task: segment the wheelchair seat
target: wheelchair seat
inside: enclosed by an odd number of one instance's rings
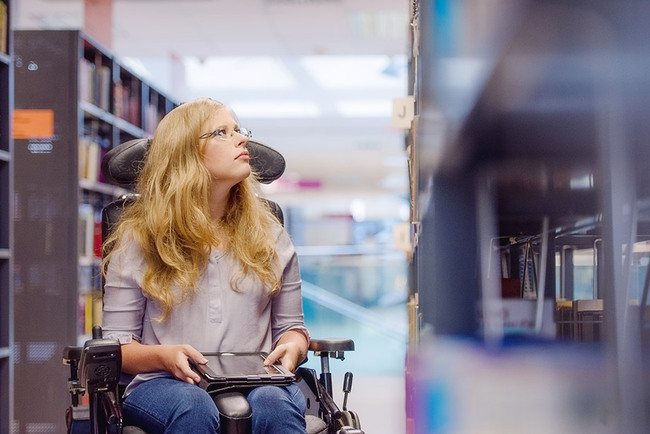
[[[102,338],[101,328],[97,326],[93,329],[93,337],[82,347],[69,346],[64,349],[63,362],[70,367],[68,386],[72,402],[66,414],[68,432],[97,434],[112,433],[146,434],[145,430],[132,426],[123,426],[120,403],[121,349],[118,341]],[[346,409],[347,395],[351,391],[352,373],[346,373],[343,386],[344,404],[341,410],[332,397],[332,383],[329,365],[330,358],[344,359],[345,352],[354,350],[354,342],[350,339],[330,339],[312,339],[309,348],[321,361],[321,371],[318,375],[313,368],[300,367],[296,370],[297,384],[307,400],[306,422],[308,434],[363,434],[358,415]],[[150,143],[150,139],[135,139],[123,143],[110,150],[102,159],[102,173],[108,182],[129,189],[135,185]],[[245,434],[251,432],[252,412],[244,394],[236,389],[214,394],[212,399],[220,412],[221,434]],[[269,183],[279,178],[285,170],[285,161],[281,154],[267,145],[250,140],[247,145],[250,156],[250,164],[260,182]],[[116,224],[123,209],[137,199],[137,195],[129,193],[110,203],[102,210],[102,239],[106,238]],[[274,202],[262,198],[282,224],[284,221],[281,208]],[[81,405],[81,396],[88,394],[88,405]]]

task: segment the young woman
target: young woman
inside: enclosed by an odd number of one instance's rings
[[[287,233],[257,196],[246,147],[250,133],[239,126],[236,118],[229,108],[212,99],[202,98],[180,105],[165,116],[157,127],[138,181],[137,190],[141,197],[126,210],[118,226],[105,245],[113,246],[102,261],[105,280],[103,331],[105,337],[117,339],[122,343],[122,371],[135,377],[127,387],[123,410],[126,423],[139,426],[150,432],[196,433],[219,432],[218,412],[210,396],[196,385],[200,378],[189,366],[188,358],[205,364],[202,352],[230,351],[234,352],[265,351],[270,353],[266,363],[280,362],[292,372],[306,357],[309,339],[302,312],[301,282],[295,249]],[[253,389],[247,396],[253,411],[253,429],[255,433],[305,433],[305,399],[295,384],[287,387],[265,386]]]

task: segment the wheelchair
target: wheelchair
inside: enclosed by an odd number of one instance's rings
[[[64,349],[63,363],[69,366],[68,390],[71,396],[71,403],[66,412],[66,422],[69,434],[147,434],[139,428],[123,424],[120,400],[124,386],[121,382],[121,349],[118,341],[103,338],[101,328],[97,325],[93,330],[93,337],[82,346],[69,346]],[[314,369],[301,366],[296,370],[297,384],[307,400],[306,422],[308,434],[363,434],[359,418],[356,413],[347,409],[347,399],[352,387],[352,372],[345,373],[342,391],[344,395],[342,408],[334,402],[330,358],[344,360],[346,351],[354,351],[354,342],[350,339],[311,339],[309,350],[320,359],[321,370],[319,375]],[[102,173],[108,182],[126,188],[133,187],[151,141],[147,139],[135,139],[123,143],[110,150],[102,160]],[[232,388],[211,394],[219,411],[221,424],[220,430],[222,434],[246,434],[251,432],[252,412],[243,392]],[[261,183],[269,183],[279,178],[285,170],[285,161],[281,154],[264,144],[249,140],[247,147],[250,154],[250,163],[257,173]],[[105,207],[102,211],[102,232],[104,240],[118,219],[122,210],[138,197],[134,194],[126,194]],[[266,201],[281,223],[284,223],[282,210],[276,203],[262,198]],[[81,398],[87,394],[87,402]]]

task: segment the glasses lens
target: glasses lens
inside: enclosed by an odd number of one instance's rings
[[[252,138],[252,132],[245,128],[241,128],[237,130],[231,130],[229,134],[224,130],[217,130],[210,133],[206,133],[200,136],[199,139],[204,139],[212,137],[215,137],[221,140],[227,140],[231,139],[234,135],[236,133],[240,134],[248,138]]]

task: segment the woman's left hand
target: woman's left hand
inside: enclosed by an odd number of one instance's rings
[[[268,356],[265,360],[264,365],[269,366],[278,361],[290,372],[294,372],[297,367],[300,351],[295,343],[289,342],[290,343],[279,344]]]
[[[297,367],[306,357],[308,345],[307,339],[301,332],[290,330],[283,335],[274,349],[268,356],[264,363],[266,367],[278,361],[290,372],[294,372]]]

